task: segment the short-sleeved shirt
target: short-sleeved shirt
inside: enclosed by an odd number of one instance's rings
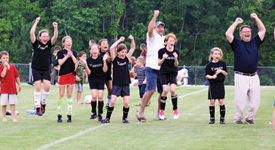
[[[179,52],[178,50],[174,48],[175,49],[171,52],[170,52],[165,48],[167,47],[160,49],[158,52],[158,58],[161,59],[163,58],[163,54],[166,53],[168,56],[164,61],[161,66],[160,70],[160,74],[170,74],[176,76],[178,71],[177,67],[173,64],[175,63],[175,58],[173,54],[175,52],[177,53],[178,57],[177,59],[179,60]]]
[[[85,70],[85,64],[82,63],[78,60],[77,64],[78,62],[78,68],[76,70],[76,74],[80,79],[80,81],[77,81],[75,80],[76,83],[82,83],[83,84],[84,83],[85,73],[86,73]]]
[[[220,69],[226,71],[227,73],[227,68],[225,62],[221,61],[216,62],[218,63],[209,62],[206,66],[205,71],[205,75],[211,75],[211,76],[215,74],[216,71]],[[225,80],[225,76],[221,73],[218,74],[216,79],[208,79],[210,83],[219,82],[223,82]]]
[[[138,81],[138,85],[142,85],[144,80],[145,80],[146,76],[145,71],[145,67],[139,67],[135,68],[135,73],[136,71]]]
[[[237,71],[245,73],[254,73],[257,71],[258,63],[258,51],[261,43],[262,44],[263,42],[260,38],[258,34],[249,41],[251,42],[244,42],[244,41],[239,39],[234,36],[232,43],[230,43],[231,47],[234,52],[234,60],[235,58],[234,66],[234,70]]]
[[[147,34],[146,40],[147,44],[147,49],[146,63],[146,67],[149,67],[156,70],[160,70],[160,66],[158,64],[158,51],[162,48],[164,47],[164,40],[165,36],[160,36],[154,29],[153,32],[153,36],[151,37],[149,37],[148,31]]]
[[[113,85],[121,86],[124,85],[129,85],[130,83],[130,76],[128,67],[129,61],[129,60],[126,56],[124,59],[120,59],[120,58],[116,56],[114,60],[113,61]]]
[[[111,75],[111,73],[112,61],[109,62],[107,61],[108,70],[107,71],[105,74],[107,75]],[[105,55],[105,54],[108,53],[110,54],[109,50],[106,52],[104,52],[100,51],[100,56],[104,57],[102,56]]]
[[[75,71],[75,65],[71,57],[70,57],[62,64],[64,65],[60,66],[60,70],[59,74],[60,76],[63,75],[73,72],[75,76],[75,74],[74,69]],[[58,59],[62,59],[66,56],[68,51],[64,49],[62,50],[60,50],[57,55]],[[72,51],[74,56],[77,60],[77,52],[73,50]]]
[[[89,80],[89,82],[93,82],[99,84],[104,84],[105,82],[105,74],[103,70],[103,58],[102,56],[98,56],[97,59],[93,59],[92,57],[87,58],[87,64],[91,72],[88,78]]]
[[[3,78],[0,77],[1,81],[1,89],[0,93],[3,94],[1,93],[12,94],[17,94],[16,83],[16,77],[19,77],[19,74],[17,70],[13,64],[8,64],[10,65],[10,69],[8,69],[5,77]],[[3,63],[0,67],[0,74],[1,74],[4,68]]]
[[[38,40],[36,40],[33,44],[32,42],[34,53],[33,51],[32,67],[33,69],[42,70],[46,70],[44,71],[50,70],[52,54],[51,51],[52,46],[51,41],[50,39],[45,45]]]

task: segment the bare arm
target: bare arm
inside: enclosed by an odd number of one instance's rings
[[[58,24],[55,22],[53,22],[54,31],[54,35],[51,39],[51,43],[53,46],[56,41],[58,37]]]
[[[206,75],[206,78],[209,79],[216,79],[217,77],[217,75],[215,73],[214,75],[210,76],[212,75]]]
[[[255,13],[253,13],[249,16],[251,16],[251,18],[253,18],[257,24],[258,30],[259,30],[258,34],[262,42],[265,36],[266,30],[266,29],[263,23],[262,22]]]
[[[114,51],[114,50],[120,42],[124,41],[125,38],[123,37],[119,37],[121,38],[114,43],[112,45],[110,48],[110,53],[112,61],[115,59],[116,55]]]
[[[175,58],[174,66],[177,67],[178,67],[179,62],[178,61],[178,55],[175,51],[173,54]]]
[[[22,91],[21,90],[20,78],[18,77],[14,78],[16,79],[16,83],[18,84],[18,92]]]
[[[106,53],[103,57],[103,72],[106,73],[108,69],[107,63],[108,53]]]
[[[162,59],[158,59],[158,64],[160,67],[168,56],[168,54],[164,53]]]
[[[90,75],[91,71],[88,66],[87,62],[85,60],[85,70],[88,75]]]
[[[63,65],[65,61],[69,58],[69,55],[67,55],[61,59],[58,59],[58,63],[61,67]]]
[[[35,33],[38,22],[39,24],[40,18],[41,17],[37,17],[35,22],[32,27],[30,33],[31,42],[34,43],[36,40]]]
[[[4,67],[2,73],[1,74],[1,78],[5,78],[7,71],[7,67]]]
[[[227,39],[229,42],[230,43],[232,43],[234,38],[234,34],[233,36],[235,30],[238,25],[239,24],[243,22],[243,20],[242,19],[238,17],[239,18],[236,18],[235,22],[229,27],[225,34]]]
[[[153,35],[153,31],[155,26],[156,20],[159,14],[159,10],[155,10],[154,13],[154,15],[150,22],[148,26],[148,33],[149,37],[152,37]]]
[[[275,130],[275,108],[274,106],[273,117],[272,121],[274,132]]]
[[[134,39],[132,35],[130,35],[129,38],[131,41],[131,48],[127,54],[126,56],[127,56],[130,61],[130,58],[135,50],[135,43]]]

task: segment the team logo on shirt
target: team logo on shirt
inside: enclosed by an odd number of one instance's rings
[[[90,64],[88,65],[92,68],[102,67],[104,65],[102,64]]]
[[[212,71],[216,71],[220,69],[223,70],[223,67],[212,67],[211,69]]]
[[[47,45],[44,47],[41,46],[41,44],[38,44],[38,48],[42,50],[46,50],[44,49],[48,48],[48,45]]]
[[[168,57],[165,59],[170,60],[174,60],[176,58],[174,57]]]
[[[118,60],[117,63],[119,66],[123,66],[127,64],[126,62],[120,63]]]

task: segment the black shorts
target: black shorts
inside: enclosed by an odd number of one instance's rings
[[[161,79],[162,85],[168,85],[168,83],[173,84],[177,84],[176,76],[174,75],[166,74],[162,74],[160,75]]]
[[[43,80],[44,79],[50,81],[51,77],[50,76],[50,70],[44,71],[46,70],[41,70],[33,69],[32,67],[32,71],[33,79],[34,81]]]
[[[109,81],[112,80],[111,74],[106,74],[105,79],[105,81]]]
[[[214,82],[216,83],[211,83],[209,84],[208,97],[209,100],[214,99],[224,99],[225,97],[225,93],[224,82]]]
[[[103,90],[104,90],[104,82],[92,82],[90,79],[89,82],[90,90],[94,89]]]
[[[111,94],[114,95],[115,95],[119,97],[119,96],[123,97],[126,96],[130,96],[130,90],[129,85],[125,85],[121,86],[113,85],[112,91]]]

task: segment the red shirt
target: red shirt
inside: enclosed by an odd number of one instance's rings
[[[8,69],[5,77],[3,78],[0,77],[1,81],[1,89],[0,93],[6,93],[13,94],[17,94],[16,83],[16,82],[15,78],[20,76],[19,75],[19,74],[17,70],[13,64],[8,64],[10,65],[10,69]],[[1,74],[4,68],[3,63],[0,67],[0,74]]]

